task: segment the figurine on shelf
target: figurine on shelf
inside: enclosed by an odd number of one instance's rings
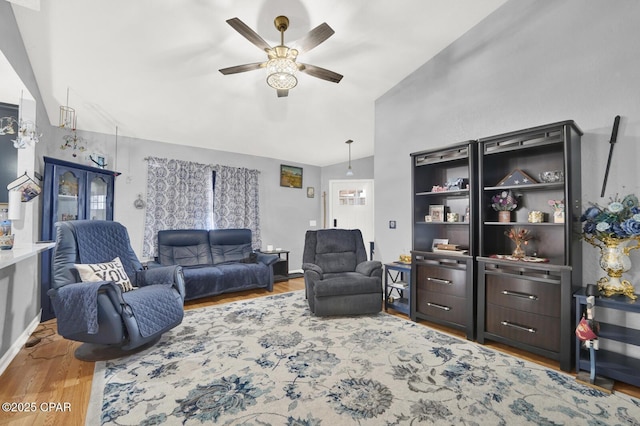
[[[529,240],[531,240],[533,237],[529,230],[522,228],[512,228],[508,231],[505,231],[505,235],[515,242],[516,246],[512,254],[513,257],[520,259],[525,257],[526,255],[523,245],[527,245]]]
[[[565,211],[565,207],[564,200],[549,200],[548,203],[553,209],[553,218],[554,223],[564,223]]]

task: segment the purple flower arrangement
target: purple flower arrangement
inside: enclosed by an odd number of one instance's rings
[[[616,194],[616,198],[610,199],[610,203],[605,207],[593,204],[585,210],[580,219],[584,223],[582,228],[583,236],[587,241],[595,239],[603,241],[610,239],[619,239],[619,240],[636,237],[640,238],[640,207],[638,203],[638,199],[634,194],[626,195],[621,201]]]
[[[504,190],[493,196],[491,200],[492,204],[491,205],[494,210],[499,211],[511,211],[517,209],[517,198],[513,195],[511,191]]]

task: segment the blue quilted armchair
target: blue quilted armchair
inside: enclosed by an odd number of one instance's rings
[[[317,316],[373,314],[381,311],[382,301],[382,264],[378,261],[368,260],[360,229],[322,229],[306,231],[303,258],[303,265],[306,294],[311,312]]]
[[[132,249],[126,228],[118,222],[94,220],[56,222],[56,246],[54,250],[52,265],[52,289],[48,292],[57,317],[58,333],[67,339],[84,342],[76,351],[76,358],[89,360],[106,359],[151,346],[159,340],[162,334],[181,323],[184,315],[184,280],[181,266],[170,266],[145,270]]]

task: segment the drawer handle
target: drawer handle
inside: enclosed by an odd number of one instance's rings
[[[451,308],[447,306],[441,305],[435,303],[427,302],[426,305],[432,307],[446,311],[450,311],[451,309]]]
[[[504,326],[515,328],[520,330],[529,332],[530,333],[536,333],[536,329],[534,328],[524,326],[508,322],[509,321],[503,321],[500,323]]]
[[[502,294],[509,296],[511,296],[533,300],[538,300],[538,296],[530,294],[518,292],[511,291],[507,290],[502,290]]]
[[[427,281],[431,281],[442,284],[451,285],[452,283],[452,281],[444,279],[437,278],[431,277],[427,277]]]

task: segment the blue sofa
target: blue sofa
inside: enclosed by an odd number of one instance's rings
[[[185,300],[256,288],[265,288],[269,291],[273,291],[274,278],[272,265],[278,260],[278,256],[253,251],[251,229],[228,229],[202,230],[188,229],[186,230],[164,230],[158,232],[158,255],[155,261],[147,263],[150,269],[161,266],[176,265],[182,266],[185,285]]]

